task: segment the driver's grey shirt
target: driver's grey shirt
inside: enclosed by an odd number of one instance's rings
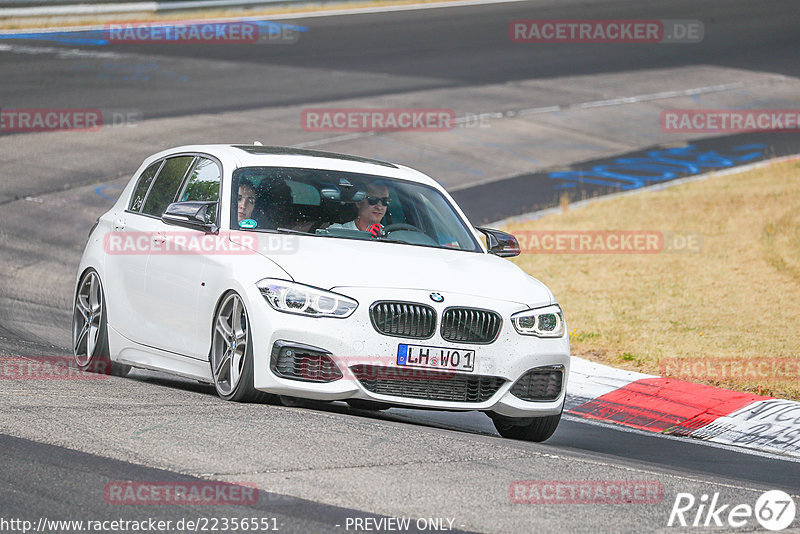
[[[359,230],[355,223],[355,220],[341,224],[335,223],[328,226],[327,228],[341,229],[358,230]]]

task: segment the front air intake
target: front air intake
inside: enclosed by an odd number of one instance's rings
[[[505,382],[503,378],[492,376],[470,375],[458,373],[447,373],[424,369],[388,367],[365,365],[358,365],[350,368],[363,387],[372,393],[390,396],[437,401],[445,401],[465,403],[480,403],[489,400]]]
[[[271,370],[280,377],[294,380],[312,382],[330,382],[343,378],[342,373],[330,357],[328,352],[318,348],[302,344],[283,341],[277,341],[273,347],[270,365]]]
[[[513,395],[523,400],[530,401],[552,401],[557,399],[561,393],[564,373],[564,367],[560,365],[534,368],[528,371],[513,385],[510,391]]]

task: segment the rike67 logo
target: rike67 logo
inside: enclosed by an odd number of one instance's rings
[[[704,494],[698,499],[690,493],[678,493],[670,514],[667,526],[694,527],[718,527],[741,528],[746,526],[753,528],[752,520],[755,519],[762,528],[772,531],[780,531],[790,526],[795,519],[796,511],[795,503],[791,496],[781,490],[772,490],[764,493],[757,499],[754,506],[747,504],[721,504],[718,493],[714,493],[709,500],[709,495]]]

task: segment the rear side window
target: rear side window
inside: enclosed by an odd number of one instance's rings
[[[152,186],[146,198],[142,212],[144,214],[160,217],[170,203],[174,202],[185,175],[190,166],[194,160],[194,156],[180,156],[167,159]]]
[[[129,210],[138,212],[141,208],[148,190],[162,163],[162,161],[157,161],[149,166],[142,172],[137,185],[130,202]]]

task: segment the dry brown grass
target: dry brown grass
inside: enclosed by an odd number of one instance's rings
[[[665,363],[705,361],[718,364],[730,359],[746,364],[789,359],[789,364],[776,380],[766,380],[741,372],[730,378],[715,376],[693,376],[691,380],[727,388],[800,400],[800,376],[798,372],[800,353],[800,162],[778,162],[756,170],[679,185],[668,189],[612,198],[533,221],[511,224],[505,229],[514,233],[524,230],[644,230],[690,232],[702,234],[702,249],[696,253],[620,254],[524,254],[515,260],[523,269],[550,286],[565,311],[574,355],[620,367],[663,376]]]

